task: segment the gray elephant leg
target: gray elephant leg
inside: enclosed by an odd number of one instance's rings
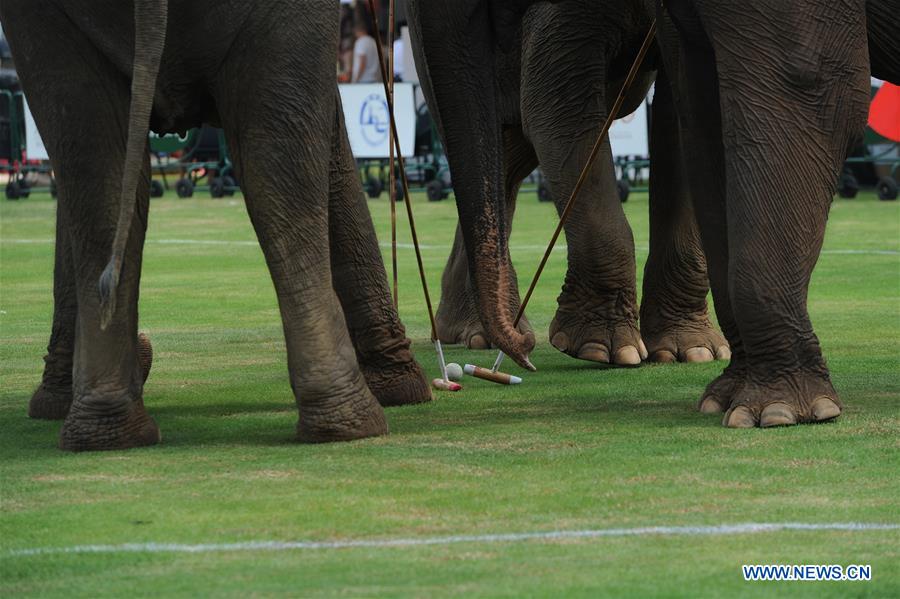
[[[656,92],[654,96],[651,141],[650,224],[650,250],[644,271],[640,319],[641,336],[646,345],[650,362],[704,362],[716,359],[728,359],[731,352],[725,339],[710,322],[707,307],[708,282],[705,262],[685,176],[680,136],[669,81],[661,69],[657,77]]]
[[[28,411],[29,418],[60,420],[66,417],[72,402],[72,375],[77,311],[76,288],[67,226],[63,219],[64,211],[57,205],[57,216],[54,275],[54,310],[51,334],[44,360],[45,364],[42,380],[29,402]]]
[[[835,6],[829,3],[805,3],[784,8],[781,2],[705,4],[698,9],[715,53],[720,95],[722,133],[727,186],[728,290],[747,360],[747,375],[743,386],[735,392],[723,421],[728,427],[773,426],[829,420],[840,415],[841,407],[808,315],[807,296],[811,273],[819,256],[836,179],[849,147],[860,138],[865,124],[869,94],[864,2],[860,0]],[[802,43],[783,37],[784,30],[797,31]]]
[[[142,250],[149,190],[146,181],[137,190],[137,216],[132,225],[116,296],[117,309],[105,331],[100,328],[98,282],[110,256],[118,209],[130,93],[128,81],[53,4],[42,2],[4,5],[3,18],[17,24],[7,32],[17,56],[17,66],[32,109],[50,153],[60,186],[59,208],[69,238],[78,309],[75,327],[71,407],[60,432],[60,448],[71,450],[117,449],[152,444],[159,441],[159,430],[142,405],[142,383],[137,346],[137,307]],[[149,161],[144,161],[144,173],[149,176]]]
[[[717,78],[715,65],[709,47],[698,43],[682,43],[681,36],[666,12],[660,12],[658,37],[675,104],[679,117],[682,146],[677,150],[680,155],[695,157],[683,163],[706,260],[708,277],[718,321],[731,349],[731,360],[721,375],[708,385],[699,402],[699,409],[706,414],[727,410],[736,392],[743,384],[746,371],[746,357],[732,309],[728,285],[728,265],[729,249],[727,236],[725,207],[726,187]]]
[[[609,144],[607,140],[565,225],[566,240],[568,245],[568,269],[562,291],[558,298],[558,309],[549,329],[550,344],[568,355],[595,362],[636,365],[641,362],[642,345],[637,327],[636,279],[633,237],[618,198]],[[595,141],[596,128],[580,126],[558,131],[564,118],[532,121],[529,131],[557,208],[561,212],[571,193]],[[533,116],[526,101],[523,117],[527,124]],[[587,117],[594,122],[595,113]]]
[[[585,23],[598,23],[597,9],[590,4],[545,6],[528,14],[523,25],[523,37],[521,110],[524,131],[535,150],[558,211],[564,208],[586,163],[608,110],[606,92],[610,68],[607,44],[613,44],[617,34],[603,29],[602,24],[585,31]],[[558,301],[558,309],[549,329],[550,343],[565,354],[585,360],[622,365],[638,365],[645,354],[637,325],[636,273],[633,236],[618,197],[610,147],[606,139],[565,225],[569,267]]]
[[[568,269],[558,302],[558,309],[549,329],[551,344],[564,353],[584,360],[630,366],[640,364],[645,351],[637,327],[636,275],[633,237],[618,198],[609,143],[606,139],[604,146],[578,201],[565,225],[566,239],[568,246]],[[594,138],[577,140],[575,149],[562,160],[563,148],[553,147],[549,152],[542,148],[539,153],[557,209],[561,212],[587,159]],[[572,139],[564,134],[561,139]]]
[[[329,169],[333,136],[336,130],[336,85],[333,70],[333,49],[336,45],[335,10],[307,10],[305,6],[296,6],[292,14],[254,12],[235,42],[243,48],[223,65],[215,88],[218,107],[244,190],[247,208],[273,279],[284,328],[291,385],[299,408],[298,439],[305,442],[349,441],[388,433],[384,412],[365,382],[332,279],[329,233]],[[293,23],[300,20],[307,24],[307,35],[297,38]]]
[[[461,229],[458,223],[453,246],[442,276],[441,297],[436,316],[438,334],[442,342],[450,344],[462,344],[471,349],[485,349],[493,346],[484,326],[479,318],[472,279],[469,273],[469,264]],[[503,146],[504,193],[506,206],[507,234],[511,232],[518,191],[522,180],[533,171],[538,163],[533,150],[524,138],[519,127],[506,127],[503,131]],[[507,293],[509,319],[514,319],[520,304],[517,276],[507,252],[507,258],[510,275]],[[516,329],[533,342],[533,329],[524,315]]]
[[[338,100],[330,170],[329,228],[330,232],[332,281],[340,301],[359,363],[369,388],[383,406],[407,405],[429,401],[432,397],[429,385],[421,368],[414,359],[406,333],[392,302],[385,269],[372,222],[349,146],[341,108]]]
[[[54,312],[50,339],[48,345],[42,380],[29,402],[28,416],[36,419],[63,420],[66,416],[72,403],[72,381],[73,359],[77,313],[77,294],[68,228],[63,220],[64,210],[57,209],[54,279]],[[138,334],[138,353],[141,364],[142,380],[146,382],[152,362],[152,346],[145,334]]]

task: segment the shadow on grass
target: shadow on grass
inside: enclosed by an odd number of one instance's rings
[[[656,389],[653,381],[646,380],[623,385],[622,376],[632,377],[635,370],[568,361],[554,366],[554,370],[605,372],[597,381],[588,379],[562,393],[558,380],[532,380],[527,387],[496,387],[486,383],[472,383],[460,394],[438,393],[435,401],[427,404],[386,409],[392,436],[381,442],[391,444],[392,437],[401,445],[403,438],[424,433],[445,436],[457,435],[465,431],[486,436],[513,435],[517,432],[572,431],[628,427],[638,429],[707,428],[720,426],[720,418],[701,415],[696,409],[696,398],[700,388],[690,381],[681,388]],[[276,401],[270,397],[286,395],[279,390],[204,384],[200,390],[150,390],[144,401],[148,411],[161,427],[164,447],[217,446],[282,446],[294,444],[294,432],[298,416],[297,409],[290,394]],[[5,452],[42,450],[55,446],[61,422],[29,420],[26,415],[27,398],[22,398],[20,415],[7,411],[2,418],[5,440],[16,439],[16,447],[0,442]]]

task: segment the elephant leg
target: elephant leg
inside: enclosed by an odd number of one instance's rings
[[[670,85],[663,68],[659,70],[653,103],[653,117],[651,125],[650,250],[644,271],[640,319],[641,336],[646,345],[650,362],[706,362],[715,359],[728,359],[731,353],[725,338],[710,322],[707,305],[709,287],[705,262],[685,176],[680,136]]]
[[[523,26],[522,89],[521,107],[524,130],[536,153],[558,211],[562,212],[583,170],[609,109],[605,92],[610,67],[604,39],[617,33],[600,28],[585,31],[586,24],[596,21],[595,9],[587,4],[564,8],[560,5],[546,6],[542,15],[532,12]],[[623,365],[639,365],[645,353],[637,325],[636,273],[633,236],[619,199],[609,142],[606,138],[565,225],[565,232],[568,249],[568,268],[555,315],[550,325],[549,336],[552,345],[570,356],[590,361]]]
[[[285,334],[290,381],[299,408],[298,439],[304,442],[344,441],[386,434],[387,425],[382,407],[367,386],[352,343],[341,304],[333,286],[329,232],[329,170],[336,119],[337,91],[333,70],[333,49],[336,45],[336,9],[310,10],[302,4],[287,11],[254,11],[235,42],[243,49],[225,61],[215,83],[214,94],[245,196],[246,205],[274,283]],[[294,22],[306,23],[306,35],[298,37],[294,32]]]
[[[408,405],[432,400],[431,392],[422,370],[413,357],[409,340],[392,301],[384,266],[368,207],[361,187],[345,129],[343,114],[338,98],[333,137],[329,180],[330,190],[329,217],[331,272],[333,285],[340,301],[359,363],[369,388],[383,406]]]
[[[815,3],[775,7],[761,4],[702,7],[701,15],[715,50],[720,93],[723,143],[727,185],[728,289],[748,364],[746,382],[736,393],[722,422],[729,427],[776,426],[835,419],[842,411],[807,311],[808,284],[822,245],[835,182],[849,147],[862,136],[867,114],[869,84],[864,2],[860,0],[841,4]],[[797,31],[799,38],[783,36],[785,30]],[[737,28],[734,21],[739,10],[745,12]]]
[[[17,66],[33,112],[51,156],[59,182],[59,211],[68,237],[77,307],[72,368],[72,403],[60,432],[60,447],[69,450],[118,449],[158,443],[159,430],[144,408],[137,342],[137,309],[141,260],[149,193],[149,160],[144,160],[144,177],[133,200],[137,203],[116,294],[117,308],[105,330],[100,328],[100,301],[97,284],[109,259],[118,212],[126,141],[130,92],[129,82],[53,2],[37,2],[25,4],[11,3],[4,5],[4,20],[17,24],[7,33],[17,57]],[[31,35],[38,29],[43,35]],[[65,251],[65,242],[58,249]]]
[[[44,360],[45,364],[41,383],[35,391],[29,403],[28,410],[29,417],[37,419],[61,420],[66,417],[72,402],[72,375],[77,311],[76,288],[72,258],[72,252],[69,242],[67,225],[63,220],[64,212],[58,204],[56,234],[54,276],[54,309],[51,335]]]
[[[35,419],[61,420],[66,417],[72,402],[72,381],[73,359],[77,313],[77,294],[68,229],[63,220],[64,210],[57,209],[57,216],[54,276],[54,312],[50,339],[44,360],[45,365],[41,383],[33,394],[28,407],[28,416]],[[138,352],[142,375],[142,381],[146,382],[152,363],[152,346],[147,336],[140,332],[138,336]]]
[[[486,349],[492,347],[492,343],[479,317],[475,297],[473,280],[469,272],[469,264],[461,229],[458,223],[453,246],[442,276],[441,299],[435,316],[438,334],[442,342],[452,344],[463,344],[470,349]],[[510,233],[519,188],[522,180],[536,168],[537,162],[533,149],[524,138],[520,127],[510,126],[503,129],[503,152],[504,190],[507,223],[506,232]],[[507,293],[510,321],[516,317],[520,304],[517,276],[509,256],[507,243],[507,257],[510,276]],[[533,329],[524,314],[516,329],[534,343]]]
[[[708,279],[719,324],[732,352],[731,359],[722,373],[707,386],[698,404],[701,413],[715,413],[727,410],[737,390],[743,385],[746,362],[739,331],[732,310],[728,286],[728,249],[725,208],[726,184],[717,75],[711,49],[704,41],[684,41],[666,11],[660,11],[658,37],[673,99],[679,116],[681,146],[677,151],[686,158],[682,162],[706,260]]]
[[[599,156],[564,227],[568,249],[568,269],[561,293],[558,297],[558,309],[550,325],[549,336],[552,345],[570,356],[590,361],[623,365],[639,365],[645,352],[637,327],[636,277],[633,238],[618,197],[608,138]],[[573,131],[542,135],[534,143],[558,212],[562,212],[595,141],[593,128],[585,128],[578,137]]]
[[[579,359],[625,366],[638,365],[646,354],[637,326],[636,276],[633,237],[618,197],[610,147],[607,139],[578,201],[564,227],[568,248],[568,269],[561,293],[558,297],[558,308],[549,330],[550,343],[559,350]],[[563,210],[589,153],[594,140],[581,139],[566,161],[544,160],[542,156],[564,148],[554,147],[548,151],[539,150],[553,197],[559,212]],[[570,138],[567,134],[558,138],[557,145]]]

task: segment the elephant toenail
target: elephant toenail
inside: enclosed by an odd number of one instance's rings
[[[765,407],[762,412],[760,418],[760,426],[764,427],[787,426],[797,424],[797,417],[793,407],[781,402],[776,402]]]
[[[625,346],[616,351],[614,360],[615,364],[625,366],[633,366],[641,364],[641,358],[637,349],[633,346]]]
[[[707,347],[694,347],[686,350],[684,354],[685,362],[692,363],[711,362],[714,358],[712,353]]]
[[[561,332],[557,332],[551,339],[551,343],[554,347],[560,351],[564,352],[568,350],[568,337],[565,333]]]
[[[816,421],[825,421],[833,419],[837,417],[841,414],[841,409],[834,400],[828,397],[823,396],[815,399],[812,404],[811,409],[813,415]]]
[[[653,362],[662,363],[671,363],[676,362],[676,358],[675,354],[667,350],[657,350],[649,357],[649,361]]]
[[[721,345],[716,350],[716,359],[721,360],[731,360],[732,354],[729,345]]]
[[[713,396],[709,395],[701,399],[699,406],[699,412],[706,414],[710,414],[721,413],[725,411],[722,404]]]
[[[578,358],[591,361],[603,363],[609,363],[610,361],[609,353],[607,349],[604,345],[597,343],[590,342],[584,344],[579,351]]]
[[[641,338],[639,341],[639,350],[640,356],[642,360],[646,360],[648,357],[648,351],[645,344]]]
[[[489,345],[487,341],[483,335],[479,334],[474,334],[469,338],[468,347],[471,349],[489,349]]]
[[[746,406],[739,406],[726,412],[723,421],[723,425],[732,428],[754,428],[756,425],[756,421],[751,411]]]

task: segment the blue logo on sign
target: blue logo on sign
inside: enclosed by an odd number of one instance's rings
[[[363,101],[360,113],[360,124],[362,134],[367,143],[374,147],[378,147],[387,141],[389,129],[389,114],[386,100],[380,94],[371,94]]]

